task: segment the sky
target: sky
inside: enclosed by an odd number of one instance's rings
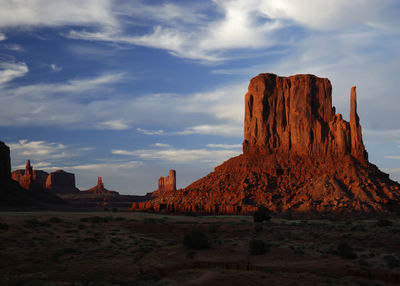
[[[98,175],[102,177],[105,187],[126,194],[144,194],[157,188],[158,177],[168,175],[169,168],[177,170],[177,187],[184,187],[207,174],[224,161],[241,153],[241,144],[243,140],[244,98],[250,79],[260,73],[270,72],[283,76],[307,73],[329,78],[333,87],[333,103],[345,119],[349,120],[350,88],[357,85],[358,111],[363,131],[363,137],[371,162],[377,165],[395,180],[400,181],[400,98],[397,84],[400,71],[400,4],[398,0],[210,0],[199,1],[117,0],[0,0],[0,139],[10,147],[13,170],[23,168],[29,158],[34,168],[50,172],[59,169],[75,173],[77,187],[83,190],[96,185]]]

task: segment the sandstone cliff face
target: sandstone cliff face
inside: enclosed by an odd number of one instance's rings
[[[245,97],[245,115],[243,153],[252,152],[256,149],[264,150],[270,153],[295,154],[302,156],[339,156],[351,154],[361,161],[367,159],[361,136],[361,128],[356,108],[356,101],[355,86],[352,90],[351,101],[351,111],[350,124],[344,120],[340,114],[335,114],[335,108],[332,107],[331,84],[327,78],[319,78],[313,75],[297,75],[289,77],[279,77],[273,74],[261,74],[251,80],[248,91]]]
[[[112,191],[108,190],[104,187],[104,183],[102,181],[102,177],[98,177],[98,180],[97,185],[90,189],[84,192],[96,194],[113,194],[118,195],[119,193],[115,191]]]
[[[160,177],[158,183],[158,190],[162,192],[165,191],[175,191],[176,189],[176,171],[174,170],[169,170],[169,176],[164,177]]]
[[[78,193],[79,191],[80,190],[75,187],[75,176],[73,173],[69,173],[62,170],[58,170],[56,171],[51,173],[47,176],[45,185],[47,189],[52,191],[56,193]]]
[[[332,103],[331,92],[332,88],[329,80],[310,75],[297,75],[289,77],[279,77],[273,74],[260,74],[251,80],[245,99],[245,114],[243,154],[227,161],[215,168],[213,172],[182,190],[164,192],[157,198],[149,202],[133,204],[132,209],[152,209],[156,211],[165,210],[179,212],[190,211],[227,214],[248,213],[262,206],[273,212],[310,216],[325,214],[340,216],[364,215],[376,212],[387,213],[400,210],[400,185],[392,180],[374,165],[369,163],[367,153],[363,144],[359,119],[357,113],[356,90],[354,86],[351,90],[350,103],[351,107],[350,122],[345,121],[340,114],[336,114]]]
[[[10,155],[10,151],[9,147],[2,142],[0,140],[0,178],[10,178],[11,176],[11,170]]]
[[[34,170],[31,166],[29,159],[28,161],[25,170],[16,170],[12,172],[12,179],[18,182],[20,185],[26,189],[29,189],[30,184],[33,182],[37,185],[43,188],[58,194],[72,193],[71,194],[79,192],[75,185],[75,176],[73,173],[69,173],[62,170],[57,170],[51,173],[50,174],[44,171],[40,170]]]

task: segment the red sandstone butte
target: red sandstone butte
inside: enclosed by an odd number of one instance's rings
[[[243,154],[230,159],[219,166],[211,173],[181,190],[163,192],[160,196],[149,202],[133,204],[132,209],[152,209],[156,211],[166,210],[174,212],[184,212],[189,211],[210,213],[233,214],[249,213],[260,207],[267,207],[271,212],[283,214],[312,215],[330,214],[347,216],[376,213],[388,213],[399,210],[400,194],[400,185],[368,161],[368,156],[363,143],[361,126],[357,112],[356,87],[351,88],[350,103],[350,122],[345,121],[341,114],[336,114],[331,95],[332,87],[329,80],[311,75],[296,75],[288,77],[281,77],[274,74],[261,74],[251,79],[245,99],[245,109]]]
[[[85,192],[96,194],[119,194],[118,192],[114,191],[112,191],[105,189],[104,184],[102,181],[102,177],[98,177],[98,180],[97,185],[90,189]]]
[[[73,173],[69,173],[62,170],[56,170],[56,171],[49,174],[46,179],[45,184],[46,189],[50,190],[58,194],[73,193],[80,193],[79,189],[76,188],[75,183],[75,176]]]

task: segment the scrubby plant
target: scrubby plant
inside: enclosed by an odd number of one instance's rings
[[[393,225],[392,221],[387,219],[381,219],[377,221],[376,225],[380,227],[384,227],[391,226]]]
[[[261,255],[266,253],[269,249],[269,245],[265,242],[262,240],[256,239],[252,239],[249,244],[249,251],[251,255]]]
[[[343,241],[340,241],[337,246],[337,248],[336,252],[338,256],[348,259],[353,259],[357,258],[357,255],[351,246],[348,245],[347,242]]]
[[[111,217],[106,217],[94,216],[92,217],[85,217],[80,219],[81,222],[100,223],[104,223],[112,221],[114,219]]]
[[[9,225],[5,223],[0,223],[0,230],[5,231],[9,229]]]
[[[56,217],[51,217],[48,221],[48,222],[53,223],[61,223],[62,221],[60,218]]]
[[[254,212],[253,217],[255,223],[260,222],[266,221],[270,221],[271,217],[268,209],[263,207],[259,207],[257,211]]]
[[[38,227],[46,227],[50,225],[46,222],[42,222],[38,220],[35,218],[30,218],[32,219],[28,219],[24,220],[24,226],[27,227],[33,228]]]
[[[201,229],[194,228],[189,231],[185,234],[183,243],[185,247],[189,248],[190,249],[206,249],[210,247],[210,243],[208,238],[205,233],[200,230]]]
[[[400,267],[400,260],[394,256],[392,255],[385,255],[383,258],[386,263],[390,269],[391,268]]]
[[[262,231],[263,230],[263,226],[260,224],[256,224],[254,227],[255,232],[257,232],[257,233]]]

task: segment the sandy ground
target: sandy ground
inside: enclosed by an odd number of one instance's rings
[[[0,217],[0,285],[211,285],[400,285],[400,220],[392,220],[392,225],[377,224],[377,220],[368,220],[348,222],[321,220],[310,220],[306,221],[273,219],[269,222],[255,224],[250,216],[202,216],[198,217],[126,212],[95,212],[88,213],[66,212],[1,212]],[[209,248],[198,250],[185,247],[183,243],[185,235],[194,229],[200,230],[209,240]],[[254,255],[250,253],[249,245],[252,240],[262,241],[267,250],[264,254]],[[349,246],[346,253],[337,246],[344,243]]]

